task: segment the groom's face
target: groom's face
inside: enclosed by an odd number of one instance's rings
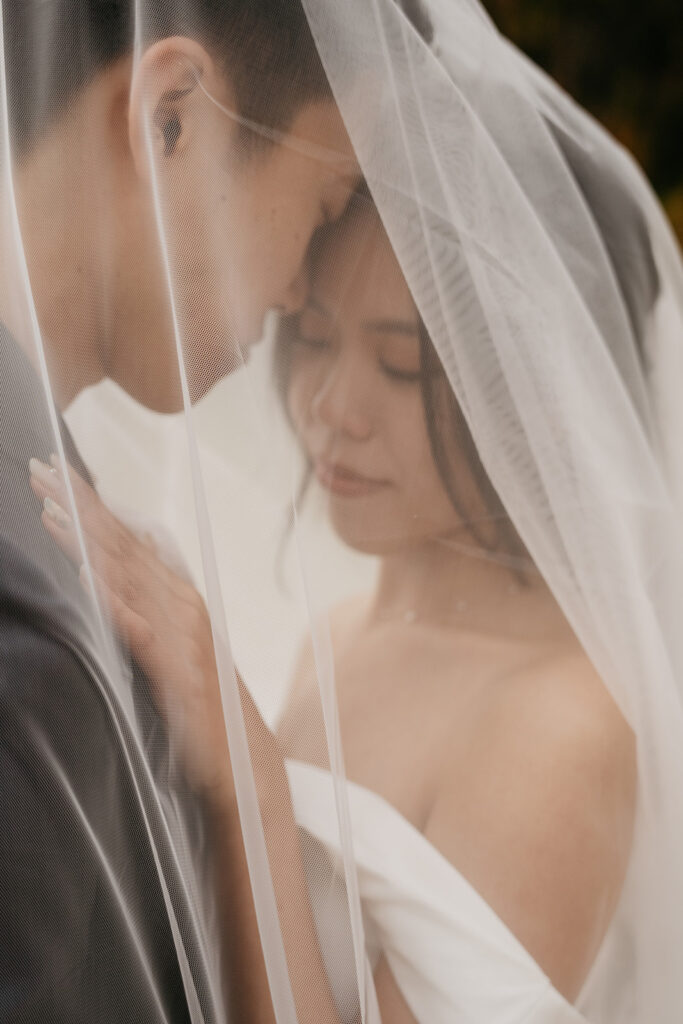
[[[237,286],[232,302],[233,321],[240,344],[247,347],[260,336],[265,312],[275,306],[293,312],[299,309],[306,297],[303,264],[312,235],[321,225],[339,219],[360,180],[360,171],[340,114],[332,101],[307,105],[303,108],[282,140],[234,165],[227,178],[227,191],[221,197],[226,208],[225,227],[231,252],[230,262],[233,281]]]
[[[339,111],[332,101],[313,102],[300,109],[285,133],[276,139],[250,138],[216,106],[207,101],[194,151],[184,158],[184,180],[175,188],[171,181],[168,195],[175,227],[172,231],[172,275],[191,397],[194,402],[221,378],[241,364],[250,346],[261,337],[265,314],[273,307],[295,312],[305,302],[307,287],[304,273],[305,255],[314,232],[324,223],[339,218],[360,179],[360,172]]]

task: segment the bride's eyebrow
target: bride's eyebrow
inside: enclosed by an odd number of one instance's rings
[[[366,321],[362,325],[362,329],[369,332],[390,335],[399,335],[414,338],[419,336],[418,326],[410,320],[389,319],[374,319]],[[328,319],[333,319],[333,315],[319,299],[312,295],[308,299],[306,304],[309,309]]]

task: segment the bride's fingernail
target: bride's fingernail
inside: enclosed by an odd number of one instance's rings
[[[53,453],[49,456],[49,461],[53,472],[58,475],[62,475],[63,466],[63,462],[57,454]]]
[[[54,500],[47,496],[44,500],[43,505],[45,512],[56,525],[63,529],[69,528],[72,522],[71,518],[61,506],[57,504]]]
[[[55,469],[35,458],[31,458],[29,462],[29,469],[32,476],[46,486],[53,488],[57,480],[57,474]]]

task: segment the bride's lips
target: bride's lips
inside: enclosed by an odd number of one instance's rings
[[[315,474],[320,484],[331,493],[345,497],[358,497],[370,495],[388,486],[387,481],[367,477],[349,468],[338,463],[333,463],[319,458],[314,463]]]

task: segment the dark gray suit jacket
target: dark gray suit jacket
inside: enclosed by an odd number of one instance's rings
[[[208,987],[206,961],[192,916],[185,876],[202,870],[203,825],[199,806],[171,761],[165,731],[149,695],[147,680],[124,649],[119,652],[132,673],[133,720],[122,713],[113,684],[99,665],[97,627],[75,571],[41,526],[39,505],[29,487],[28,460],[34,456],[45,460],[56,447],[38,379],[22,352],[0,324],[0,1022],[11,1024],[157,1024],[185,1024],[191,1019],[180,964],[186,954],[192,979],[189,1000],[196,999],[206,1022],[217,1018]],[[160,806],[180,806],[180,816],[169,827],[190,837],[189,850],[177,850]],[[172,933],[156,861],[167,881],[182,940],[179,955]],[[87,478],[86,470],[63,423],[61,428],[71,463]]]

